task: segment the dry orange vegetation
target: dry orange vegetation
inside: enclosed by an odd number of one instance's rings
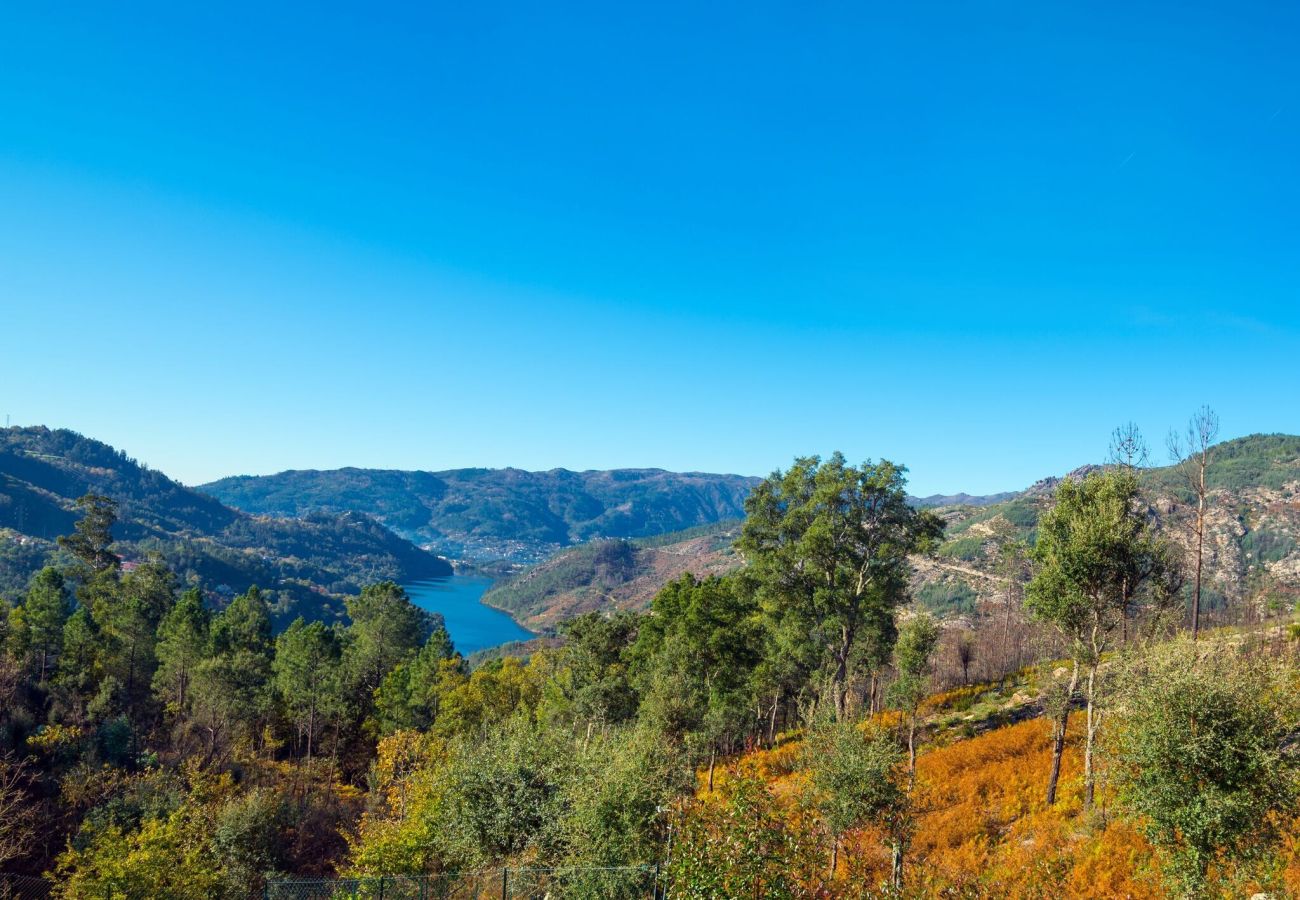
[[[1087,815],[1082,808],[1080,715],[1072,716],[1057,805],[1048,808],[1043,799],[1051,760],[1050,725],[1045,719],[1034,719],[926,751],[918,758],[915,834],[907,855],[906,896],[993,898],[1164,898],[1156,854],[1140,833],[1108,809],[1105,791],[1100,791],[1097,810]],[[751,752],[717,775],[717,794],[701,793],[701,802],[709,802],[740,775],[766,782],[774,804],[784,810],[790,830],[804,832],[804,842],[816,842],[815,825],[798,804],[804,780],[800,768],[801,744],[795,738],[775,748]],[[883,835],[867,828],[848,841],[834,882],[806,886],[808,896],[862,896],[889,879],[889,859]],[[1300,824],[1291,830],[1272,865],[1274,890],[1285,884],[1286,896],[1300,896]],[[1247,896],[1268,886],[1252,881],[1220,882],[1219,897]]]

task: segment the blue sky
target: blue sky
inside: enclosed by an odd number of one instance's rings
[[[228,474],[349,465],[434,469],[469,465],[589,468],[641,466],[763,474],[806,452],[906,462],[918,493],[1010,489],[1102,456],[1112,426],[1135,419],[1154,446],[1202,402],[1219,410],[1226,435],[1300,429],[1300,55],[1300,8],[1278,3],[1191,4],[958,2],[905,4],[165,4],[6,4],[0,21],[0,416],[81,430],[192,484]]]

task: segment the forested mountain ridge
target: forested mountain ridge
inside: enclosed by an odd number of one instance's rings
[[[256,514],[299,516],[317,511],[366,513],[401,535],[452,558],[537,563],[564,546],[600,538],[639,538],[740,517],[744,500],[759,479],[736,475],[670,472],[658,469],[529,472],[517,469],[461,469],[436,472],[344,468],[330,471],[298,470],[267,476],[234,476],[204,485],[199,488],[232,507]]]
[[[249,515],[141,465],[121,451],[71,431],[34,427],[0,429],[0,592],[16,595],[26,588],[29,577],[57,551],[53,539],[73,528],[76,498],[92,491],[110,497],[118,504],[114,536],[127,563],[158,553],[183,580],[201,582],[207,591],[235,595],[256,583],[270,594],[278,617],[334,618],[343,610],[339,595],[354,593],[366,584],[387,579],[404,580],[450,574],[450,565],[362,515],[317,513],[295,520]]]

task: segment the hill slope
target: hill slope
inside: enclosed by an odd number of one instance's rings
[[[584,612],[609,608],[638,610],[646,607],[661,586],[688,571],[700,577],[729,571],[742,563],[731,547],[739,533],[739,519],[719,523],[634,541],[615,539],[594,541],[563,550],[544,562],[497,583],[482,598],[484,602],[507,611],[528,628],[541,632]]]
[[[124,453],[73,432],[36,427],[0,429],[0,592],[11,595],[23,589],[30,574],[57,550],[53,539],[70,531],[76,518],[74,500],[88,492],[102,493],[118,501],[117,550],[129,561],[157,551],[181,577],[196,579],[215,593],[240,592],[254,583],[273,592],[280,617],[294,614],[328,618],[341,612],[340,594],[355,592],[364,584],[387,578],[405,580],[450,574],[450,565],[360,514],[315,514],[296,520],[253,516],[228,507],[135,462]]]
[[[1228,604],[1240,609],[1293,604],[1300,596],[1300,435],[1254,435],[1222,443],[1213,449],[1207,479],[1210,489],[1204,598],[1210,611]],[[998,548],[1008,537],[1033,541],[1040,513],[1047,507],[1059,478],[1043,479],[1012,499],[980,508],[957,506],[940,510],[949,523],[946,540],[933,559],[917,560],[917,593],[925,603],[939,610],[970,609],[985,603],[999,602],[1004,583],[998,564]],[[1162,530],[1174,541],[1188,547],[1196,499],[1173,467],[1158,467],[1142,472],[1143,483]],[[1079,476],[1096,467],[1086,466],[1070,475]]]
[[[402,535],[455,559],[538,562],[562,547],[597,538],[638,538],[742,516],[743,502],[758,479],[743,476],[669,472],[656,469],[528,472],[516,469],[465,469],[431,472],[345,468],[331,471],[289,471],[270,476],[238,476],[203,485],[201,489],[227,504],[250,513],[295,516],[317,511],[366,513]]]

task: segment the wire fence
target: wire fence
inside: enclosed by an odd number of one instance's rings
[[[366,878],[319,879],[288,879],[267,881],[265,900],[558,900],[562,898],[600,898],[604,900],[659,900],[666,897],[657,867],[630,866],[626,867],[515,867],[428,876],[382,876]]]
[[[44,900],[53,896],[53,885],[44,878],[0,873],[0,900]]]
[[[657,866],[628,866],[624,867],[515,867],[423,876],[387,876],[323,879],[271,879],[263,887],[222,893],[226,895],[267,900],[549,900],[595,898],[602,900],[665,900],[667,893]],[[71,897],[46,878],[0,874],[0,900],[51,900],[56,897]],[[208,893],[177,891],[161,897],[156,890],[133,889],[128,885],[101,885],[86,893],[78,891],[75,897],[85,896],[90,900],[208,900]]]

